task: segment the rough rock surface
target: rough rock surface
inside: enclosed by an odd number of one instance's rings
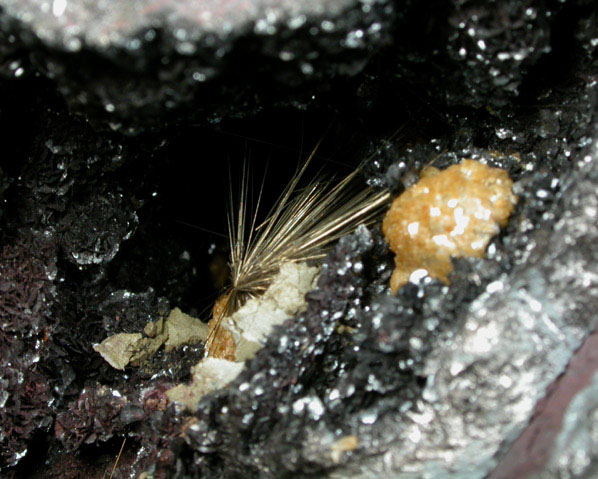
[[[56,247],[51,240],[23,235],[13,245],[5,245],[0,252],[0,291],[2,295],[0,306],[1,329],[0,337],[0,406],[3,411],[0,422],[0,464],[14,465],[24,456],[28,448],[27,444],[38,430],[47,429],[52,423],[53,402],[55,394],[52,390],[53,382],[44,370],[46,365],[39,360],[47,355],[51,337],[55,328],[50,309],[55,292],[52,281],[56,273]],[[62,370],[67,383],[69,372],[66,367]]]
[[[572,357],[596,326],[597,146],[598,13],[595,2],[580,0],[386,2],[330,1],[317,13],[314,2],[280,2],[270,11],[266,1],[242,2],[255,10],[233,9],[234,29],[213,17],[210,34],[200,35],[207,23],[183,7],[194,2],[149,2],[121,2],[111,11],[108,2],[0,0],[0,127],[5,137],[0,163],[0,404],[4,407],[0,427],[1,474],[10,477],[106,477],[125,437],[127,441],[116,478],[153,471],[155,477],[340,477],[479,478],[509,470],[520,443],[541,423],[527,422],[557,395],[559,374],[574,374]],[[226,212],[226,159],[246,156],[255,161],[276,142],[293,161],[300,155],[284,150],[297,124],[307,135],[304,145],[314,145],[327,127],[339,153],[331,170],[367,151],[366,181],[399,192],[431,161],[441,169],[468,157],[508,170],[520,201],[504,231],[489,244],[486,259],[458,259],[448,286],[428,278],[403,287],[396,297],[387,295],[392,262],[379,231],[362,229],[341,241],[324,262],[318,286],[309,296],[309,308],[277,329],[231,387],[206,396],[192,416],[169,403],[165,391],[188,379],[204,348],[185,346],[158,352],[149,365],[120,372],[107,367],[91,346],[111,334],[134,333],[176,307],[198,314],[215,288],[206,277],[224,250],[224,240],[180,225],[188,216],[203,229],[218,230]],[[595,378],[565,403],[560,428],[546,457],[528,477],[582,477],[596,469],[595,422],[578,418],[595,416]],[[584,375],[594,378],[595,361],[585,361]],[[238,5],[210,1],[209,7]],[[281,185],[282,174],[266,184]]]
[[[389,41],[389,31],[394,14],[391,2],[375,0],[285,1],[262,0],[242,1],[205,1],[201,2],[141,0],[125,2],[74,0],[7,0],[0,3],[4,10],[2,20],[6,30],[13,34],[11,43],[37,48],[40,42],[48,49],[43,55],[32,59],[43,74],[53,79],[69,103],[96,121],[100,120],[114,129],[134,133],[147,126],[162,128],[170,122],[180,123],[217,121],[228,114],[243,115],[277,103],[307,104],[315,93],[330,91],[325,82],[337,76],[348,77],[362,70],[373,53]],[[30,70],[28,58],[14,59],[12,74],[20,76]]]
[[[596,468],[595,439],[589,437],[596,425],[591,413],[592,402],[588,403],[586,397],[593,395],[598,357],[598,330],[595,330],[586,340],[583,345],[575,354],[568,366],[565,374],[552,384],[543,399],[537,404],[531,422],[513,444],[489,478],[494,479],[507,479],[511,477],[592,477],[592,468]]]
[[[580,169],[568,178],[561,192],[561,199],[555,206],[565,213],[550,225],[552,232],[551,241],[528,243],[529,256],[526,262],[513,268],[511,272],[487,285],[486,292],[473,301],[457,327],[440,335],[420,372],[427,380],[420,403],[411,411],[377,422],[381,430],[398,430],[384,457],[357,461],[352,477],[435,477],[485,477],[496,464],[502,448],[521,432],[531,417],[535,403],[544,396],[546,389],[565,369],[570,359],[597,322],[592,312],[598,305],[598,287],[597,250],[592,246],[598,237],[595,221],[598,210],[598,201],[594,193],[598,183],[596,164],[598,151],[594,146],[585,159],[580,158]],[[332,477],[347,477],[342,472]]]
[[[276,105],[314,106],[347,109],[368,107],[385,97],[400,98],[406,92],[419,97],[419,108],[436,104],[463,105],[500,111],[527,89],[539,65],[556,57],[567,66],[572,43],[568,33],[578,19],[590,16],[591,2],[579,1],[560,2],[527,0],[484,2],[465,0],[440,0],[432,4],[408,0],[393,2],[385,0],[274,1],[270,0],[187,2],[183,0],[138,0],[127,2],[72,0],[2,0],[5,41],[5,75],[18,78],[38,71],[53,79],[70,106],[86,114],[92,120],[132,134],[147,128],[221,120],[228,115],[243,116]],[[27,55],[27,49],[42,49],[41,55]]]

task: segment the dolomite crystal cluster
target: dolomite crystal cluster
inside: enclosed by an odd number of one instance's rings
[[[202,359],[193,369],[191,384],[181,384],[169,390],[167,394],[170,401],[184,404],[189,410],[194,410],[200,398],[211,391],[225,386],[235,379],[244,367],[244,362],[249,359],[259,350],[274,327],[304,310],[306,306],[305,294],[314,288],[318,273],[318,268],[309,266],[305,263],[285,263],[281,268],[279,273],[262,297],[249,299],[238,311],[223,319],[221,326],[227,333],[227,351],[222,352],[227,359],[210,357]]]
[[[193,410],[200,398],[209,392],[225,386],[235,379],[244,366],[244,362],[255,354],[275,326],[305,309],[305,294],[314,287],[318,274],[318,268],[302,263],[287,263],[282,266],[278,275],[262,297],[250,299],[238,311],[223,320],[222,327],[226,333],[226,350],[220,358],[205,358],[193,367],[191,383],[187,384],[180,384],[168,390],[166,394],[170,401],[184,404],[188,409]],[[199,320],[192,318],[175,308],[163,324],[163,320],[148,324],[144,330],[144,336],[140,333],[120,333],[109,337],[93,348],[113,367],[122,370],[129,364],[138,365],[156,353],[163,344],[167,351],[182,344],[205,341],[207,333],[207,326]]]
[[[391,278],[391,288],[394,293],[409,280],[428,275],[448,283],[448,276],[452,269],[451,257],[482,257],[489,242],[506,224],[518,198],[512,192],[513,183],[507,172],[498,168],[492,168],[474,160],[465,160],[442,171],[431,166],[423,170],[420,180],[395,199],[383,222],[383,232],[395,256],[395,269]]]

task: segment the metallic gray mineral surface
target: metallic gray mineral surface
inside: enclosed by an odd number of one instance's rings
[[[545,396],[547,388],[565,369],[573,355],[598,322],[595,312],[598,306],[598,209],[598,145],[594,144],[577,162],[573,171],[567,177],[554,212],[563,211],[559,220],[546,224],[528,244],[526,261],[516,266],[508,277],[498,278],[487,286],[487,290],[470,305],[458,330],[447,333],[435,345],[423,368],[427,383],[415,411],[386,418],[378,426],[387,441],[385,453],[332,473],[335,478],[373,478],[482,479],[494,469],[504,451],[524,429],[531,418],[536,403]],[[581,474],[595,466],[595,399],[586,391],[572,402],[550,464],[542,477],[592,477]],[[566,438],[575,434],[577,449]]]
[[[388,44],[391,21],[394,17],[392,4],[385,0],[329,0],[322,2],[310,0],[228,0],[224,1],[148,0],[121,1],[107,0],[1,0],[0,23],[8,34],[11,50],[19,51],[21,47],[45,52],[32,58],[7,55],[7,75],[19,77],[38,69],[58,83],[59,90],[72,107],[99,120],[112,129],[136,134],[148,127],[159,128],[171,122],[179,124],[218,122],[230,114],[237,116],[249,114],[268,104],[307,104],[328,87],[318,82],[338,76],[352,77],[363,70],[378,47]]]
[[[177,48],[181,53],[190,54],[194,51],[193,43],[201,37],[211,36],[224,37],[236,35],[249,28],[255,28],[257,32],[273,34],[280,23],[286,23],[295,28],[302,26],[308,17],[325,15],[335,17],[354,4],[356,0],[331,0],[320,2],[309,0],[205,0],[197,2],[182,0],[136,0],[123,2],[110,0],[5,0],[0,3],[8,13],[28,25],[39,38],[50,44],[67,50],[76,51],[84,46],[102,49],[113,45],[133,50],[140,47],[140,43],[132,38],[141,31],[165,26],[177,39]]]

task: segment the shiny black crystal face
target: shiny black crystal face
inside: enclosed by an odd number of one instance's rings
[[[597,153],[597,13],[593,2],[503,1],[376,2],[351,0],[286,2],[118,2],[106,10],[101,2],[0,0],[0,130],[4,133],[0,163],[0,474],[10,477],[105,477],[127,437],[115,478],[155,471],[154,477],[399,477],[408,470],[431,477],[520,477],[525,468],[502,453],[523,430],[543,396],[596,325]],[[449,286],[426,278],[388,295],[392,261],[378,228],[360,229],[340,241],[323,263],[317,288],[308,295],[308,309],[278,329],[230,387],[205,397],[194,415],[167,403],[166,389],[189,378],[191,368],[203,354],[203,344],[158,353],[145,367],[114,371],[91,348],[115,332],[136,332],[176,306],[199,317],[218,292],[212,273],[227,256],[225,230],[230,170],[234,178],[245,159],[256,169],[256,191],[265,170],[263,202],[271,205],[297,164],[323,136],[318,162],[339,176],[366,157],[363,182],[400,193],[431,160],[440,169],[470,157],[508,170],[520,200],[508,225],[489,246],[486,259],[456,260]],[[574,417],[595,418],[598,407],[592,400],[594,363],[588,360],[579,394],[561,407],[565,426],[554,434],[555,448],[533,467],[559,477],[580,477],[596,465],[591,419],[581,425]],[[589,459],[573,471],[570,447],[556,447],[577,431],[576,448]]]

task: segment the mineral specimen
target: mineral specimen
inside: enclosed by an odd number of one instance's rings
[[[251,299],[231,316],[223,319],[221,333],[215,338],[219,343],[216,348],[218,355],[202,359],[193,369],[191,383],[187,385],[178,385],[167,392],[169,399],[184,404],[189,410],[194,410],[200,399],[208,393],[225,386],[235,379],[244,367],[244,362],[252,357],[263,345],[274,328],[305,309],[306,305],[305,294],[314,287],[318,273],[318,268],[309,266],[305,263],[285,263],[271,285],[261,297]],[[218,300],[213,309],[218,310],[222,300]]]
[[[207,333],[207,326],[199,320],[183,313],[179,308],[174,308],[165,320],[161,319],[147,324],[144,329],[144,333],[119,333],[110,336],[98,344],[94,345],[94,350],[100,354],[112,367],[122,370],[130,363],[138,365],[154,354],[164,344],[166,353],[184,344],[194,344],[205,340]]]
[[[395,292],[411,279],[416,279],[428,275],[448,283],[448,276],[452,269],[451,257],[482,257],[490,239],[499,232],[499,227],[505,226],[516,202],[516,197],[511,191],[513,183],[506,172],[497,168],[491,168],[474,160],[465,160],[458,165],[454,165],[442,171],[430,166],[424,170],[419,181],[394,200],[383,222],[383,232],[395,256],[396,267],[391,279],[391,289]]]
[[[598,3],[590,0],[432,0],[237,1],[135,0],[128,2],[73,0],[0,0],[0,129],[4,137],[0,166],[0,474],[3,478],[64,479],[108,477],[125,436],[127,445],[113,477],[242,478],[300,477],[356,479],[571,478],[595,477],[598,468],[596,360],[583,362],[584,389],[564,387],[581,376],[574,360],[589,345],[598,307],[598,162]],[[203,344],[162,347],[141,366],[121,371],[110,367],[91,347],[111,335],[140,333],[146,324],[167,316],[173,303],[197,317],[214,298],[207,261],[227,246],[211,235],[181,228],[178,219],[222,233],[226,185],[215,184],[244,157],[253,163],[269,158],[282,179],[298,157],[297,130],[301,130],[301,144],[314,144],[332,122],[325,139],[335,175],[367,157],[366,182],[397,192],[412,185],[431,158],[440,170],[467,158],[507,170],[519,201],[500,235],[490,240],[484,258],[453,258],[449,284],[428,276],[387,294],[394,261],[379,230],[362,228],[341,240],[322,263],[317,288],[308,294],[307,309],[269,332],[265,343],[226,387],[210,392],[184,409],[168,398],[167,391],[191,380],[191,368],[204,354]],[[546,415],[558,407],[561,419],[547,448]],[[269,180],[264,186],[264,205],[274,200]],[[380,154],[380,138],[392,146]]]

